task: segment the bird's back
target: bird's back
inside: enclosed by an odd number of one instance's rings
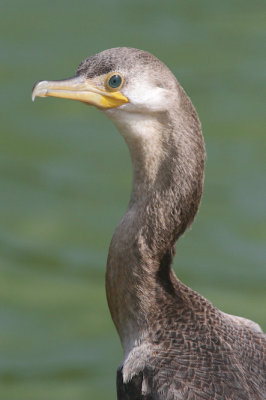
[[[217,309],[204,298],[184,285],[180,284],[177,298],[172,297],[167,299],[162,306],[160,313],[151,317],[152,324],[148,336],[143,343],[135,347],[127,357],[123,366],[117,371],[117,381],[118,399],[129,400],[137,399],[162,400],[263,400],[266,392],[265,354],[266,336],[255,327],[248,324],[246,320],[223,313]],[[179,295],[181,285],[183,294]]]

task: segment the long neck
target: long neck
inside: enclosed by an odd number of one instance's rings
[[[169,292],[173,290],[172,284],[173,274],[170,266],[174,252],[174,244],[178,238],[192,222],[199,206],[202,192],[205,150],[199,121],[192,105],[188,100],[179,118],[178,114],[172,115],[167,112],[159,116],[126,117],[122,123],[117,124],[127,143],[130,151],[133,167],[133,186],[128,210],[117,227],[110,246],[107,266],[106,285],[107,295],[110,311],[119,334],[125,351],[148,330],[149,322],[149,317],[156,309],[165,291]]]

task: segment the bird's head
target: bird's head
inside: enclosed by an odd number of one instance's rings
[[[154,56],[147,52],[135,49],[122,47],[123,48],[115,48],[106,50],[84,60],[77,69],[76,76],[70,79],[66,79],[57,81],[41,81],[37,82],[32,91],[32,100],[37,96],[42,97],[50,96],[78,100],[89,105],[93,105],[111,116],[113,113],[118,114],[125,112],[146,114],[157,112],[164,111],[169,107],[169,103],[174,101],[173,97],[177,92],[177,82],[175,78],[168,68]]]
[[[79,65],[74,78],[56,81],[40,81],[33,87],[32,98],[49,96],[77,100],[89,105],[93,105],[111,118],[124,138],[129,148],[132,160],[134,172],[131,205],[152,198],[159,200],[162,196],[155,193],[168,193],[169,197],[165,203],[171,204],[171,219],[177,210],[178,227],[180,215],[185,216],[178,234],[192,221],[197,210],[202,192],[205,150],[200,123],[195,110],[190,100],[169,69],[159,60],[150,53],[136,49],[124,47],[105,50],[86,59]],[[159,208],[157,203],[151,210]],[[184,209],[180,211],[180,203]]]

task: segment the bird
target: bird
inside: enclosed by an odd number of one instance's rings
[[[31,97],[56,97],[77,100],[89,105],[94,105],[113,122],[123,137],[129,149],[133,169],[132,190],[127,210],[115,230],[109,248],[106,273],[106,294],[111,315],[121,341],[124,357],[117,371],[117,400],[266,400],[266,387],[265,357],[266,337],[258,324],[247,319],[227,314],[216,308],[212,303],[180,281],[171,268],[177,240],[191,225],[198,211],[202,196],[206,153],[200,120],[190,99],[174,75],[165,64],[149,52],[127,47],[117,47],[102,51],[85,59],[79,66],[73,78],[56,81],[38,81],[33,88]]]

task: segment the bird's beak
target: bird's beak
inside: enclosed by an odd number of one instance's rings
[[[112,92],[100,89],[95,86],[87,79],[83,76],[78,76],[76,77],[64,80],[52,81],[40,81],[36,83],[32,90],[32,100],[34,101],[35,97],[45,97],[49,96],[70,99],[77,100],[90,105],[94,105],[101,109],[106,109],[118,107],[129,102],[128,98],[126,97],[118,91]]]

